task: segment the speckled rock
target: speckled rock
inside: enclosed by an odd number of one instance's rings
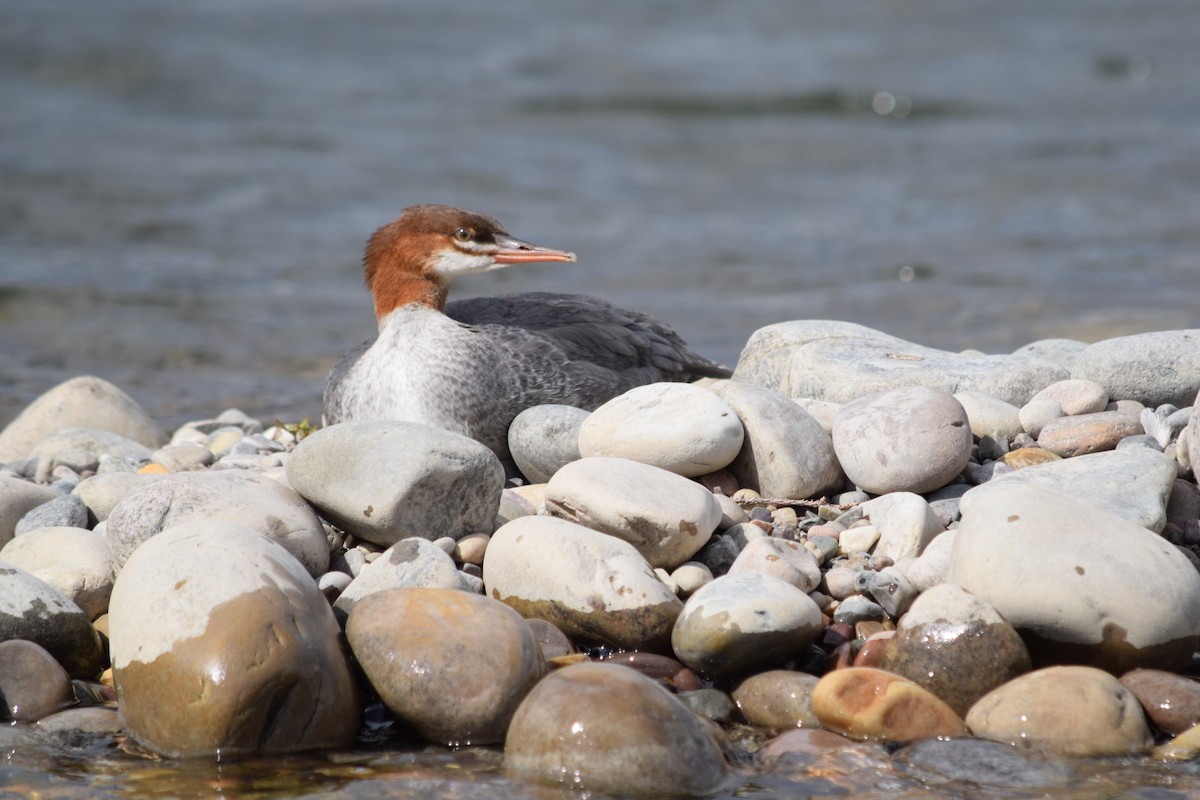
[[[34,642],[23,640],[0,641],[0,717],[18,722],[34,722],[74,703],[75,699],[70,677],[50,653]]]
[[[381,591],[399,588],[412,588],[468,590],[451,556],[427,540],[415,537],[402,540],[386,550],[373,561],[366,564],[333,604],[340,620],[350,614],[357,604],[369,596]]]
[[[946,352],[918,345],[854,323],[823,320],[804,320],[779,323],[755,330],[741,354],[733,378],[775,390],[786,396],[847,402],[867,394],[922,385],[954,392],[974,391],[987,394],[1014,405],[1023,405],[1033,394],[1050,383],[1069,377],[1066,369],[1040,358]]]
[[[775,537],[762,537],[749,540],[731,566],[727,574],[733,575],[745,573],[767,575],[779,579],[796,587],[805,593],[813,591],[821,582],[821,571],[814,555],[799,542]]]
[[[256,530],[281,544],[316,577],[328,570],[329,558],[328,542],[320,520],[303,498],[277,481],[244,469],[173,474],[146,485],[121,501],[107,518],[106,535],[117,573],[137,548],[166,528],[195,520],[220,521]]]
[[[736,457],[743,443],[743,426],[732,408],[712,391],[697,385],[681,383],[654,383],[633,388],[598,407],[579,428],[579,451],[583,457],[602,456],[624,458],[655,466],[686,477],[696,477],[724,468]]]
[[[113,432],[151,448],[159,447],[168,440],[161,428],[136,402],[114,385],[98,377],[84,376],[71,379],[49,390],[24,409],[0,434],[0,463],[26,457],[31,449],[46,436],[60,429],[82,426]]]
[[[1121,439],[1143,432],[1141,424],[1136,420],[1120,412],[1112,411],[1103,411],[1096,413],[1063,417],[1046,422],[1037,435],[1037,442],[1039,446],[1064,457],[1076,456],[1114,449]]]
[[[149,749],[173,757],[287,752],[352,745],[358,730],[359,710],[353,678],[339,642],[339,630],[331,610],[304,567],[280,545],[250,529],[214,520],[177,525],[148,540],[129,558],[114,587],[109,616],[110,644],[116,688],[129,733]]]
[[[521,473],[532,483],[545,483],[561,467],[580,458],[579,441],[580,428],[589,416],[589,412],[583,409],[559,404],[547,404],[524,409],[511,423],[508,434],[508,442],[511,456]]]
[[[1176,670],[1189,661],[1200,633],[1200,574],[1175,546],[1144,528],[1075,497],[1045,487],[1019,482],[995,482],[974,489],[965,496],[952,559],[951,581],[991,604],[1024,638],[1035,664],[1078,663],[1100,666],[1117,674],[1139,666]]]
[[[945,390],[916,387],[869,395],[845,404],[835,419],[833,433],[834,448],[848,478],[863,490],[873,494],[896,492],[924,493],[945,485],[962,471],[970,457],[973,440],[965,409]]]
[[[300,442],[287,460],[287,477],[293,488],[339,528],[385,548],[406,537],[417,536],[431,540],[447,536],[457,539],[474,532],[490,532],[494,524],[504,481],[503,467],[489,448],[467,437],[447,431],[405,422],[376,421],[342,423],[318,430]]]
[[[540,516],[516,519],[495,532],[488,547],[483,567],[486,595],[514,607],[523,617],[538,617],[553,623],[574,640],[623,648],[667,652],[671,630],[684,604],[660,581],[644,558],[627,542],[562,519]]]
[[[1120,677],[1120,683],[1134,694],[1145,712],[1158,728],[1169,735],[1178,735],[1200,723],[1200,682],[1185,676],[1159,670],[1137,669],[1126,673]]]
[[[1143,752],[1151,746],[1152,738],[1137,699],[1110,674],[1095,668],[1079,666],[1057,666],[1032,672],[1008,682],[982,698],[971,708],[966,718],[969,728],[977,736],[1018,746],[1068,756],[1116,756]]]
[[[741,486],[754,488],[764,497],[800,499],[819,496],[839,490],[844,482],[844,475],[835,453],[830,435],[812,415],[780,393],[750,384],[717,380],[711,389],[733,408],[741,420],[746,432],[745,440],[736,458],[728,468]]]
[[[940,584],[921,594],[898,624],[897,631],[883,655],[881,668],[910,679],[943,700],[960,715],[964,715],[979,698],[1011,679],[1031,670],[1031,663],[1028,651],[1016,631],[987,603],[950,584]]]
[[[13,538],[18,523],[27,513],[40,506],[56,499],[60,495],[52,489],[18,478],[0,475],[0,546]]]
[[[1117,337],[1094,343],[1079,353],[1071,372],[1071,378],[1091,380],[1103,386],[1113,400],[1137,400],[1152,408],[1167,403],[1183,408],[1190,404],[1200,388],[1200,329],[1163,331]]]
[[[988,436],[999,439],[1010,440],[1023,430],[1019,418],[1019,410],[1016,406],[989,395],[976,392],[960,392],[953,395],[966,411],[973,436],[977,438]]]
[[[94,619],[106,612],[113,584],[113,573],[110,561],[110,552],[105,537],[85,529],[70,527],[53,527],[40,529],[13,539],[0,550],[0,562],[6,562],[26,571],[60,592],[80,608],[89,619]]]
[[[946,703],[908,679],[879,669],[860,667],[852,667],[831,671],[820,679],[812,694],[813,710],[825,728],[855,739],[888,742],[900,742],[927,738],[964,736],[968,732],[963,721]]]
[[[632,544],[653,567],[673,568],[687,561],[706,544],[722,518],[721,508],[710,491],[694,481],[660,468],[623,458],[592,457],[579,460],[560,469],[545,487],[545,508],[547,513],[616,537]]]
[[[86,505],[75,495],[61,495],[31,510],[18,520],[14,530],[14,536],[21,536],[43,528],[60,527],[86,528],[88,520]]]
[[[812,693],[818,681],[817,676],[790,670],[769,670],[746,678],[732,691],[732,698],[749,725],[776,729],[794,727],[820,727],[820,722],[812,709]]]
[[[1031,466],[993,479],[989,484],[1024,483],[1047,487],[1086,501],[1157,533],[1162,531],[1166,523],[1167,507],[1177,472],[1175,461],[1164,454],[1143,448],[1131,448],[1054,460],[1043,464]]]
[[[90,679],[98,675],[102,667],[103,653],[99,638],[86,614],[67,598],[41,580],[14,566],[0,562],[0,641],[19,639],[31,641],[46,649],[73,677]]]
[[[531,628],[512,608],[481,596],[443,589],[389,589],[364,598],[351,612],[346,628],[347,641],[376,692],[392,712],[425,739],[456,746],[501,742],[517,707],[543,673],[543,657]]]
[[[731,677],[778,665],[799,655],[820,633],[823,627],[820,610],[811,598],[793,585],[766,575],[741,574],[722,576],[697,590],[688,600],[675,624],[671,639],[673,650],[678,659],[699,673],[714,678]]]
[[[518,777],[556,784],[567,784],[572,790],[590,793],[687,796],[708,794],[720,789],[728,771],[713,728],[698,718],[664,687],[626,667],[607,664],[580,664],[556,671],[539,682],[521,705],[512,721],[505,746],[505,769]]]

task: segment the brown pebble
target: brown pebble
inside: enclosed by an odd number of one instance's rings
[[[1142,425],[1121,412],[1102,411],[1096,413],[1053,419],[1044,426],[1038,436],[1038,445],[1065,457],[1069,457],[1113,449],[1123,437],[1143,433]]]
[[[691,669],[685,667],[673,676],[670,682],[677,692],[682,692],[699,690],[703,687],[696,673]]]
[[[1133,693],[1151,720],[1165,733],[1177,735],[1200,723],[1200,682],[1174,673],[1150,669],[1136,669],[1121,675],[1120,682]]]
[[[673,658],[652,653],[635,651],[628,651],[607,656],[599,660],[629,667],[654,680],[664,680],[670,678],[686,667],[682,663]]]
[[[73,703],[75,698],[70,678],[65,670],[43,647],[31,641],[15,639],[0,642],[0,698],[4,701],[0,708],[8,718],[20,722],[33,722]]]
[[[938,737],[952,737],[969,735],[965,723],[946,703],[908,679],[877,669],[853,667],[828,673],[820,680],[812,695],[813,710],[826,728],[855,739],[895,742]]]
[[[865,642],[855,658],[853,665],[857,667],[880,667],[884,659],[885,654],[895,633],[885,631],[869,639]]]

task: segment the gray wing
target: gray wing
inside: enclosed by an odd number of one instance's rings
[[[591,366],[603,370],[611,382],[614,375],[627,374],[630,380],[629,387],[653,381],[685,381],[703,377],[730,377],[729,369],[691,351],[683,340],[668,326],[640,312],[620,308],[602,300],[586,296],[548,293],[524,293],[510,295],[454,301],[446,306],[446,314],[459,322],[478,328],[491,328],[492,333],[502,332],[508,347],[523,358],[542,357],[586,374]]]

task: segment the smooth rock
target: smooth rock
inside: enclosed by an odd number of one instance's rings
[[[1120,683],[1135,695],[1144,711],[1159,729],[1172,736],[1180,734],[1200,723],[1200,682],[1192,678],[1160,670],[1138,669],[1126,673],[1120,677]]]
[[[622,458],[590,457],[565,465],[545,486],[545,510],[549,515],[568,520],[628,542],[654,567],[673,568],[689,560],[707,543],[722,517],[721,509],[711,492],[699,484],[664,469]]]
[[[879,540],[879,531],[875,526],[867,524],[865,525],[855,525],[842,532],[838,538],[838,554],[849,557],[858,554],[870,552]]]
[[[74,427],[57,430],[38,441],[29,451],[29,457],[48,458],[54,464],[66,464],[79,472],[83,469],[95,469],[97,465],[107,461],[128,462],[136,465],[149,461],[153,450],[130,438],[109,431],[86,427]]]
[[[163,474],[145,474],[126,472],[111,472],[97,474],[84,479],[71,492],[81,499],[91,515],[98,521],[105,521],[116,506],[126,497],[147,485],[164,478]]]
[[[110,645],[116,688],[129,733],[146,747],[170,757],[229,755],[257,752],[272,753],[351,746],[359,729],[359,708],[353,677],[339,642],[339,630],[330,607],[303,566],[276,542],[253,530],[224,522],[208,520],[173,526],[147,541],[129,558],[114,587],[109,614]]]
[[[1049,790],[1064,788],[1070,785],[1074,772],[1069,764],[1039,757],[1028,751],[1017,750],[1007,744],[976,738],[926,739],[911,744],[896,753],[896,759],[904,765],[907,774],[926,785],[939,786],[950,784],[950,792],[962,786],[978,787],[982,796],[1011,796],[1010,792],[996,792],[995,789],[1026,790],[1020,794],[1033,793],[1047,797],[1058,794]]]
[[[13,538],[18,523],[24,516],[38,507],[59,497],[59,493],[49,488],[18,478],[0,475],[0,546]]]
[[[580,458],[579,441],[580,428],[589,415],[587,410],[565,405],[547,404],[527,408],[515,417],[508,430],[508,440],[511,456],[522,474],[532,483],[545,483],[561,467]]]
[[[1065,414],[1062,408],[1056,401],[1048,399],[1040,399],[1031,401],[1020,408],[1018,415],[1021,426],[1028,435],[1034,437],[1039,436],[1044,427],[1054,421],[1063,418]]]
[[[412,535],[432,540],[447,535],[457,540],[470,533],[492,531],[504,482],[504,469],[492,451],[480,443],[459,434],[412,423],[384,421],[342,423],[324,428],[303,439],[291,453],[286,465],[288,479],[294,489],[341,529],[384,548]]]
[[[0,642],[0,717],[18,722],[34,722],[74,703],[75,699],[70,677],[50,653],[34,642],[14,639]]]
[[[937,515],[926,501],[919,495],[907,492],[894,492],[870,500],[860,506],[864,515],[879,532],[879,540],[873,552],[875,556],[890,558],[894,561],[904,558],[919,556],[928,544],[945,529]]]
[[[908,679],[882,670],[864,667],[851,667],[832,671],[821,678],[811,695],[814,712],[824,727],[853,739],[887,742],[901,742],[927,738],[964,736],[968,734],[964,722],[946,703]]]
[[[505,744],[505,768],[516,777],[566,785],[576,792],[616,794],[690,796],[710,794],[720,789],[728,769],[712,728],[696,716],[665,688],[632,670],[611,664],[581,664],[558,670],[539,682],[521,705],[513,719]]]
[[[1122,438],[1142,433],[1141,423],[1120,412],[1103,411],[1097,413],[1063,417],[1045,422],[1037,436],[1037,445],[1064,457],[1076,456],[1114,449]]]
[[[0,641],[20,639],[36,643],[50,653],[72,677],[93,678],[100,672],[104,655],[100,640],[87,615],[61,593],[27,572],[9,564],[0,562]]]
[[[425,739],[454,746],[486,744],[503,741],[511,718],[520,703],[543,673],[543,656],[531,629],[515,610],[497,601],[464,592],[441,589],[389,589],[362,599],[350,614],[346,628],[347,641],[374,689],[392,712]]]
[[[799,542],[773,537],[763,537],[748,541],[726,574],[732,575],[744,573],[767,575],[779,579],[796,587],[806,594],[816,589],[821,580],[821,571],[815,557]],[[694,587],[692,593],[700,587]]]
[[[692,595],[700,588],[713,580],[714,576],[710,568],[704,564],[696,561],[690,561],[679,566],[669,575],[678,588],[679,594],[685,597]]]
[[[113,584],[113,573],[109,548],[105,537],[85,529],[73,527],[41,528],[13,539],[0,550],[0,560],[24,570],[61,593],[82,610],[89,620],[94,619],[106,612]]]
[[[954,395],[966,412],[973,435],[977,438],[988,436],[998,439],[1010,440],[1023,430],[1019,417],[1019,408],[995,397],[977,392],[961,392]]]
[[[1072,368],[1080,353],[1087,347],[1088,343],[1079,340],[1063,338],[1051,338],[1032,342],[1021,347],[1014,351],[1013,355],[1024,357],[1030,357],[1052,362],[1068,370]]]
[[[723,576],[700,588],[689,598],[672,630],[671,641],[676,658],[698,672],[712,678],[727,678],[778,665],[800,655],[805,648],[815,640],[823,628],[820,610],[808,595],[792,585],[767,575],[742,574]]]
[[[454,548],[451,554],[457,563],[473,564],[481,566],[485,558],[487,546],[491,538],[489,534],[479,533],[469,535],[460,539],[454,544]]]
[[[278,482],[258,474],[242,470],[175,473],[148,484],[125,498],[110,514],[107,520],[106,533],[115,568],[119,572],[138,547],[167,528],[195,520],[218,521],[256,530],[280,544],[301,562],[314,578],[328,571],[329,545],[319,518],[301,496]]]
[[[58,527],[87,528],[87,506],[75,495],[62,495],[38,506],[26,513],[17,523],[14,530],[14,536],[22,536],[34,531],[45,528]]]
[[[1002,684],[1030,670],[1032,666],[1027,649],[1017,633],[992,606],[951,584],[940,584],[921,594],[898,624],[896,633],[883,655],[881,668],[912,680],[944,701],[960,715],[965,715],[975,701]]]
[[[906,574],[892,566],[880,570],[869,588],[869,594],[889,618],[897,619],[907,612],[912,603],[921,592],[908,578]]]
[[[1137,667],[1177,670],[1190,660],[1200,634],[1200,575],[1183,554],[1160,536],[1081,499],[1044,487],[1022,482],[994,481],[965,495],[952,558],[951,581],[991,604],[1023,636],[1035,664],[1078,663],[1099,666],[1118,674]]]
[[[741,486],[755,488],[763,497],[797,499],[821,496],[841,489],[845,476],[835,454],[830,435],[812,415],[780,393],[751,384],[732,381],[717,381],[712,384],[712,390],[735,410],[745,429],[745,439],[738,454],[728,468]]]
[[[848,478],[860,488],[872,494],[899,492],[925,493],[945,485],[961,472],[970,458],[973,439],[965,411],[955,398],[945,390],[916,387],[869,395],[845,404],[835,419],[833,434],[834,448]]]
[[[366,564],[350,584],[339,596],[333,606],[340,619],[344,619],[362,600],[380,591],[401,588],[417,588],[447,590],[461,590],[465,588],[460,573],[451,556],[426,539],[412,537],[400,541]]]
[[[49,390],[24,409],[0,434],[0,463],[26,457],[34,445],[53,432],[66,428],[84,426],[107,431],[129,438],[149,448],[159,447],[168,439],[160,427],[135,401],[114,385],[98,377],[84,376],[71,379]]]
[[[1049,400],[1058,404],[1064,414],[1070,416],[1098,413],[1105,410],[1109,402],[1109,396],[1104,387],[1094,381],[1078,379],[1069,379],[1053,383],[1038,392],[1029,402]]]
[[[818,728],[798,728],[785,731],[769,740],[754,755],[755,762],[776,774],[790,775],[792,769],[799,769],[798,778],[810,778],[815,770],[824,770],[833,762],[834,774],[857,773],[867,769],[874,769],[881,772],[890,772],[892,768],[890,755],[883,746],[872,742],[858,742],[838,734]]]
[[[91,736],[114,737],[124,733],[125,727],[123,719],[117,707],[97,706],[70,708],[49,715],[38,720],[36,728],[40,732],[78,742],[82,738]]]
[[[1017,746],[1065,756],[1089,757],[1129,755],[1147,750],[1153,741],[1137,698],[1106,671],[1084,666],[1056,666],[1028,673],[997,688],[979,700],[968,712],[965,722],[976,736]]]
[[[646,560],[627,542],[562,519],[541,516],[516,519],[492,534],[483,566],[486,594],[511,606],[526,618],[536,617],[548,620],[574,640],[622,648],[665,652],[669,646],[671,630],[684,604],[659,580]]]
[[[584,458],[598,456],[623,458],[651,465],[687,477],[696,477],[724,468],[734,460],[742,446],[744,434],[742,423],[729,405],[707,388],[692,384],[664,382],[638,386],[601,405],[584,421],[579,430],[579,452]]]
[[[924,347],[854,323],[823,320],[800,320],[769,325],[754,331],[739,358],[733,379],[766,387],[789,397],[811,398],[844,403],[871,393],[918,386],[942,389],[951,393],[971,391],[987,394],[1017,406],[1022,405],[1042,387],[1069,376],[1066,369],[1039,358],[947,352]]]
[[[1171,330],[1117,337],[1091,344],[1078,355],[1071,372],[1071,378],[1092,380],[1105,388],[1111,398],[1118,400],[1137,400],[1150,407],[1170,403],[1179,407],[1188,406],[1200,389],[1200,330]]]
[[[1166,523],[1168,503],[1177,472],[1174,460],[1163,454],[1140,447],[1085,455],[1033,465],[993,479],[988,486],[1019,483],[1041,486],[1059,491],[1090,503],[1157,533],[1162,531]]]
[[[812,692],[819,680],[815,675],[789,670],[769,670],[751,676],[742,681],[732,692],[732,698],[749,725],[777,729],[793,727],[820,727],[820,723],[812,709]]]
[[[912,584],[919,592],[923,592],[940,583],[945,582],[949,578],[953,545],[957,535],[956,529],[951,529],[934,538],[925,549],[921,556],[897,562],[896,567]]]
[[[999,460],[1014,471],[1030,467],[1062,460],[1062,456],[1040,447],[1028,446],[1012,450],[1003,456]]]

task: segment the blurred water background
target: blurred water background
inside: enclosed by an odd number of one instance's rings
[[[323,376],[339,353],[373,333],[374,322],[358,264],[365,237],[411,203],[446,202],[492,213],[520,237],[579,252],[579,264],[526,266],[463,281],[455,296],[533,290],[586,292],[655,314],[675,326],[698,350],[732,364],[754,328],[797,317],[851,320],[934,347],[1005,352],[1043,336],[1095,339],[1132,332],[1200,325],[1200,4],[1190,0],[963,3],[955,0],[725,3],[677,0],[388,2],[377,0],[168,3],[146,0],[85,3],[37,0],[0,9],[0,425],[55,382],[86,372],[113,380],[168,425],[236,406],[267,420],[318,416]]]

